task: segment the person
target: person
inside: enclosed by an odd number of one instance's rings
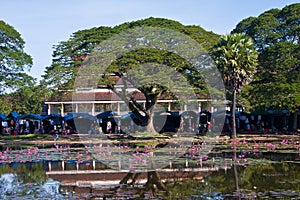
[[[118,126],[117,131],[116,133],[119,134],[125,134],[125,132],[120,128],[122,127]]]
[[[92,124],[91,122],[91,127],[89,131],[90,134],[97,134],[98,132],[98,130],[97,125],[98,127],[97,123],[93,122]]]
[[[42,134],[46,133],[45,132],[45,129],[44,124],[42,121],[39,128],[39,133]]]
[[[29,133],[32,134],[35,132],[35,127],[33,121],[29,121]]]
[[[16,129],[14,129],[12,133],[14,136],[18,135],[18,130]]]
[[[63,131],[63,134],[66,135],[70,135],[71,133],[71,128],[66,121],[65,123]]]
[[[112,132],[112,125],[111,121],[108,121],[107,124],[107,132],[111,134]]]
[[[211,123],[209,122],[207,122],[206,128],[206,132],[211,132]]]
[[[224,127],[224,132],[229,133],[230,137],[232,133],[232,131],[231,127],[229,123],[226,123]]]
[[[199,124],[198,128],[198,132],[199,134],[203,134],[205,132],[205,128],[203,124]]]
[[[3,134],[4,136],[8,135],[8,129],[9,128],[5,127],[3,129]]]
[[[57,141],[59,138],[58,132],[55,132],[55,139],[53,140]]]
[[[24,134],[24,127],[22,126],[20,126],[19,134],[22,135]]]

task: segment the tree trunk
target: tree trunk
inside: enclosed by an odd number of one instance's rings
[[[236,107],[236,90],[234,87],[233,91],[232,100],[232,110],[231,108],[232,116],[232,133],[231,137],[234,138],[236,138],[237,137],[236,132],[236,121],[235,117]]]
[[[149,171],[151,172],[147,172],[147,180],[148,178],[145,188],[149,189],[154,187],[155,186],[156,186],[158,190],[167,191],[167,189],[164,184],[163,184],[159,175],[157,171]]]
[[[127,174],[120,182],[120,184],[127,184],[129,179],[133,177],[133,173],[130,172],[128,173]]]
[[[234,176],[235,188],[238,193],[239,191],[239,181],[237,169],[236,158],[236,151],[234,154],[234,162],[233,166],[234,170]]]
[[[153,120],[153,114],[151,113],[150,112],[149,116],[146,128],[146,131],[150,133],[157,133],[154,127]]]
[[[297,126],[298,118],[298,113],[296,110],[293,115],[293,126],[292,130],[293,132],[297,132],[297,130],[298,124]]]

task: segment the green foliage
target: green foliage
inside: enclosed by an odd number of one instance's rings
[[[0,139],[7,140],[27,140],[38,139],[42,139],[48,137],[48,135],[34,134],[28,134],[26,135],[9,136],[5,136]]]
[[[217,66],[221,73],[223,77],[224,84],[227,88],[228,93],[232,95],[231,99],[232,107],[231,111],[232,113],[232,128],[233,132],[231,136],[236,137],[235,111],[236,111],[236,95],[243,87],[251,82],[256,71],[258,53],[254,48],[253,44],[252,39],[244,34],[237,33],[228,35],[222,37],[219,43],[212,48],[211,53],[212,56],[215,61]]]
[[[24,45],[25,43],[20,34],[11,26],[5,23],[4,21],[0,20],[0,94],[2,93],[9,92],[26,84],[26,77],[28,76],[25,72],[31,68],[32,63],[32,59],[29,55],[24,52]]]
[[[10,100],[9,95],[5,94],[3,95],[1,95],[0,98],[0,113],[4,113],[7,114],[11,112],[12,111],[12,107],[13,103],[12,105],[13,102]]]
[[[45,75],[43,76],[45,83],[49,88],[57,90],[67,90],[72,88],[74,81],[78,68],[89,54],[94,47],[102,41],[112,36],[113,32],[112,28],[108,27],[99,27],[90,29],[78,31],[72,34],[69,40],[60,42],[59,44],[54,46],[53,58],[51,66],[46,67]]]
[[[17,174],[17,180],[24,184],[28,183],[39,184],[41,185],[45,183],[46,182],[46,178],[43,164],[45,163],[41,162],[39,163],[35,163],[31,165],[21,164],[19,165],[15,168],[13,168],[9,165],[8,164],[1,166],[0,171],[0,175],[4,174],[11,173]]]
[[[177,55],[166,47],[172,47],[175,49],[180,44],[180,51],[186,50],[192,57],[194,52],[188,48],[193,48],[181,41],[185,41],[184,34],[193,40],[198,46],[198,42],[208,49],[217,41],[217,36],[211,32],[207,32],[200,27],[194,26],[185,26],[175,21],[159,18],[149,18],[119,25],[112,28],[106,27],[102,27],[79,31],[73,34],[69,40],[61,43],[55,47],[52,65],[47,68],[44,77],[45,84],[62,92],[74,88],[88,88],[101,86],[113,90],[129,107],[138,117],[141,125],[146,126],[148,131],[155,130],[147,125],[150,125],[154,106],[163,94],[166,98],[174,98],[176,95],[168,88],[172,87],[176,92],[181,88],[192,88],[185,85],[177,85],[187,82],[197,88],[194,92],[190,90],[183,90],[189,94],[200,93],[208,93],[201,75],[189,62]],[[116,85],[116,80],[122,80],[124,85],[128,84],[132,87],[139,89],[145,97],[146,103],[143,105],[137,102],[138,97],[134,93],[129,95],[126,92],[126,86],[120,89]],[[158,30],[152,28],[151,31],[146,33],[141,31],[143,35],[139,35],[142,27],[157,27],[161,30],[168,30],[170,31],[154,32]],[[169,37],[172,32],[180,33],[180,40]],[[159,44],[158,46],[139,45],[144,42]],[[126,53],[127,46],[134,46],[138,47]],[[136,34],[141,37],[135,40],[132,40],[132,35]],[[111,50],[117,55],[110,55]],[[131,29],[135,30],[135,33],[130,32]],[[185,99],[189,99],[188,94]],[[175,74],[179,73],[181,77]],[[94,79],[100,79],[99,82]],[[142,40],[147,37],[146,41]]]
[[[254,41],[255,48],[260,52],[259,53],[257,72],[253,82],[243,92],[243,97],[250,100],[249,102],[250,108],[259,108],[263,107],[269,109],[287,109],[292,111],[298,109],[300,105],[299,84],[300,79],[299,75],[300,65],[300,58],[299,54],[300,46],[299,38],[300,14],[300,3],[285,6],[282,10],[276,9],[272,9],[263,13],[257,17],[250,17],[241,21],[232,32],[235,33],[244,33],[251,37]]]
[[[166,95],[166,98],[174,97],[168,89],[176,87],[179,87],[180,83],[177,81],[181,78],[176,77],[176,73],[182,75],[187,81],[190,85],[194,86],[194,92],[198,93],[207,94],[208,92],[203,78],[201,74],[194,69],[187,61],[175,54],[171,52],[148,48],[142,48],[135,51],[130,52],[125,54],[114,62],[112,64],[107,72],[108,76],[104,77],[105,79],[101,81],[108,81],[111,73],[117,74],[121,79],[125,74],[132,80],[129,80],[131,84],[138,83],[137,88],[147,95],[163,93]],[[137,66],[141,66],[147,64],[155,66],[151,68],[149,65],[145,70],[145,66],[140,68]],[[116,83],[113,78],[110,83],[105,82],[111,86]],[[163,66],[169,67],[169,70],[162,70]],[[158,90],[153,91],[154,86]],[[170,76],[170,74],[174,74],[174,77]],[[154,73],[157,80],[153,77]]]
[[[227,35],[222,37],[219,43],[212,48],[211,54],[223,76],[224,83],[230,91],[236,90],[237,91],[241,91],[242,87],[250,83],[256,70],[257,58],[258,54],[254,48],[251,38],[250,38],[243,34],[233,34],[231,35]]]
[[[92,50],[99,44],[105,40],[123,31],[137,27],[150,26],[170,29],[178,31],[187,35],[199,42],[203,47],[204,49],[208,50],[212,45],[216,43],[218,36],[211,32],[206,31],[200,27],[196,26],[185,26],[176,21],[160,18],[153,18],[151,17],[146,19],[126,23],[113,27],[99,27],[85,30],[81,30],[73,33],[68,41],[63,41],[54,46],[53,58],[51,66],[48,66],[43,77],[46,85],[50,88],[54,89],[58,92],[59,91],[72,89],[74,84],[74,80],[76,77],[78,69],[83,63],[87,56],[91,54]],[[142,58],[141,51],[137,51],[125,56],[119,61],[118,65],[128,66],[132,64],[136,64],[138,61],[134,59],[147,59],[146,58],[147,51],[143,53],[144,57]],[[149,50],[148,52],[153,55],[147,61],[147,62],[160,60],[159,64],[165,62],[171,63],[170,61],[166,61],[167,58],[175,61],[174,58],[167,57],[163,58],[158,52],[154,53]],[[161,60],[165,59],[165,61]]]
[[[47,95],[48,92],[45,87],[44,87],[40,85],[35,85],[34,79],[32,79],[29,75],[28,78],[31,79],[31,82],[27,80],[28,84],[18,88],[17,90],[9,94],[7,94],[0,96],[0,102],[4,102],[0,106],[0,113],[5,113],[7,114],[13,111],[17,112],[21,114],[28,113],[37,113],[37,114],[41,113],[44,100]]]
[[[166,136],[162,136],[162,135],[157,133],[143,132],[136,132],[134,135],[134,136],[140,138],[138,137],[142,138],[145,137],[160,138],[170,138]]]
[[[36,80],[26,73],[31,69],[32,63],[32,59],[29,55],[24,52],[24,47],[25,43],[20,34],[11,26],[0,20],[0,112],[7,114],[12,111],[23,113],[40,113],[44,94],[43,95],[44,90],[40,86],[36,86]]]

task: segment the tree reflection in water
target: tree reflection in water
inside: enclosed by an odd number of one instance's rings
[[[244,198],[248,199],[261,198],[299,198],[300,194],[299,190],[300,186],[300,169],[298,163],[274,162],[265,161],[265,163],[255,165],[243,166],[236,164],[232,164],[232,168],[225,170],[220,170],[213,172],[202,174],[202,178],[197,178],[196,172],[187,174],[186,179],[182,179],[182,174],[172,177],[168,175],[170,179],[166,179],[157,172],[139,173],[132,173],[124,174],[123,178],[119,180],[119,184],[111,185],[104,185],[85,188],[76,186],[72,187],[62,187],[64,190],[75,191],[74,197],[87,197],[91,198],[95,197],[104,198],[120,198],[143,199],[147,198],[162,199],[205,199],[209,197],[215,199],[237,199]],[[139,178],[146,179],[143,183]]]
[[[232,168],[225,170],[219,170],[214,172],[202,173],[201,177],[195,172],[180,172],[172,174],[162,175],[156,171],[152,171],[145,173],[125,173],[119,180],[117,184],[111,185],[102,185],[97,187],[93,186],[91,187],[76,185],[69,187],[62,185],[58,191],[62,194],[53,193],[54,196],[60,195],[61,199],[66,198],[84,198],[82,197],[94,198],[98,197],[103,198],[124,198],[139,199],[144,198],[167,199],[176,199],[205,198],[210,197],[215,199],[254,198],[258,197],[279,198],[299,198],[300,194],[299,190],[300,186],[300,171],[299,164],[292,162],[274,162],[265,160],[260,164],[248,165],[247,167],[238,165],[238,162],[232,164]],[[45,170],[47,167],[47,163],[43,162],[34,163],[3,165],[0,168],[1,178],[1,185],[4,186],[1,191],[2,196],[6,194],[14,192],[15,194],[22,195],[27,197],[34,194],[34,191],[46,194],[40,187],[49,181],[49,177],[45,176]],[[17,190],[8,191],[9,188],[3,189],[8,186],[7,179],[12,176],[6,177],[7,174],[12,174],[14,178],[12,183]],[[48,186],[55,189],[54,184]],[[143,183],[141,179],[145,180]]]
[[[0,175],[7,174],[17,174],[17,177],[18,181],[25,183],[37,183],[42,185],[43,184],[46,182],[46,178],[45,173],[44,164],[43,162],[33,163],[28,163],[24,164],[15,162],[14,163],[2,165],[0,168]]]
[[[56,158],[64,154],[64,148],[58,148],[47,150],[47,156],[39,154],[46,151],[42,149],[38,150],[39,155],[38,159],[49,158],[53,159],[52,172],[59,172],[56,177],[49,175],[49,161],[33,162],[28,162],[33,157],[28,157],[25,164],[23,159],[18,159],[23,162],[11,162],[13,158],[17,158],[15,151],[11,151],[5,154],[5,158],[12,158],[5,163],[0,165],[1,185],[2,186],[1,194],[15,194],[22,195],[27,197],[34,194],[34,191],[42,193],[45,197],[45,191],[39,187],[48,184],[49,178],[60,181],[60,189],[56,189],[56,184],[53,190],[53,198],[59,195],[60,199],[69,198],[86,198],[139,199],[147,199],[151,198],[158,199],[204,199],[209,197],[214,199],[265,198],[300,198],[300,179],[299,156],[299,150],[295,151],[298,144],[291,143],[289,146],[286,144],[277,145],[276,152],[272,148],[269,151],[270,143],[249,143],[243,144],[239,143],[236,149],[231,149],[226,146],[222,146],[215,148],[213,152],[204,157],[199,157],[199,152],[194,152],[190,150],[192,156],[183,158],[180,162],[171,164],[168,168],[177,168],[176,173],[161,173],[160,169],[153,171],[140,172],[116,170],[111,173],[106,173],[106,178],[96,177],[95,171],[106,171],[110,169],[103,168],[103,164],[95,163],[89,156],[90,154],[82,155],[77,169],[78,160],[67,160],[62,162]],[[74,151],[70,148],[66,148],[66,158],[75,158],[90,149],[78,149]],[[81,173],[84,171],[90,176],[70,184],[68,180],[75,176],[76,172]],[[114,180],[113,184],[107,184],[108,181],[114,174],[122,172],[121,176]],[[12,180],[11,185],[16,185],[18,190],[11,190],[7,193],[8,189],[7,180]],[[198,173],[196,169],[216,169],[217,170]],[[74,174],[63,174],[68,171],[74,171]],[[190,171],[183,172],[186,169],[190,169]],[[260,150],[256,147],[260,144]],[[97,181],[103,183],[97,185]],[[221,168],[226,165],[228,168]],[[187,166],[186,158],[189,162]],[[250,152],[249,147],[252,148]]]
[[[60,199],[64,198],[59,192],[60,183],[51,179],[46,178],[45,170],[45,166],[43,162],[33,163],[13,163],[9,164],[1,165],[0,170],[0,199],[25,199],[23,198],[31,199],[35,198],[36,199]]]

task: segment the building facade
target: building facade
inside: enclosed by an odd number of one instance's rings
[[[63,116],[69,113],[76,112],[80,112],[87,113],[92,115],[96,115],[102,112],[109,110],[115,112],[120,115],[130,112],[127,104],[111,90],[103,88],[96,89],[89,89],[71,92],[67,92],[62,95],[58,97],[53,97],[45,101],[45,106],[47,110],[47,114],[51,114],[55,113]],[[163,110],[183,112],[184,111],[191,110],[196,112],[200,112],[202,110],[207,110],[212,111],[215,109],[209,106],[210,104],[210,99],[198,98],[200,99],[191,99],[184,103],[180,103],[176,100],[166,98],[162,96],[158,101],[156,108],[159,111]],[[144,95],[135,88],[128,92],[135,92],[135,98],[137,102],[142,104],[146,102]]]

